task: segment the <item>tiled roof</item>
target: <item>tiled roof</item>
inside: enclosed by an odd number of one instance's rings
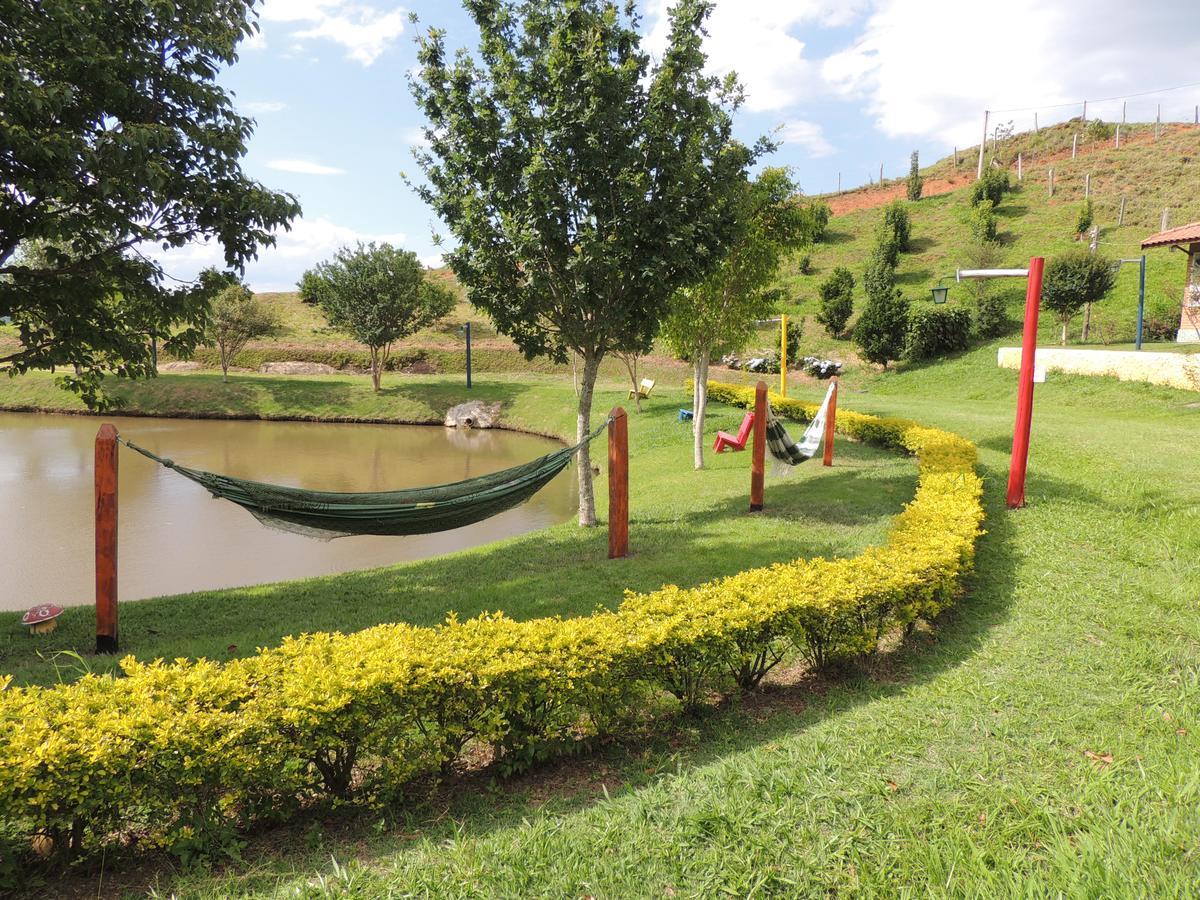
[[[1195,222],[1164,231],[1154,235],[1142,241],[1141,245],[1143,249],[1162,246],[1168,246],[1176,244],[1187,244],[1200,242],[1200,222]]]

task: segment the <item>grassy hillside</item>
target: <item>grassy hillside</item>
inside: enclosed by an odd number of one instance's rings
[[[1072,231],[1083,200],[1085,176],[1089,175],[1095,222],[1099,227],[1099,251],[1114,259],[1140,256],[1140,241],[1158,230],[1163,207],[1169,207],[1173,226],[1200,218],[1200,128],[1174,125],[1154,141],[1153,126],[1131,126],[1122,132],[1122,149],[1112,149],[1110,141],[1080,140],[1077,158],[1071,159],[1071,134],[1083,133],[1081,123],[1070,123],[1012,137],[992,158],[1009,168],[1016,190],[999,207],[1002,266],[1023,266],[1034,254],[1051,257],[1076,245]],[[969,174],[954,191],[908,204],[913,227],[912,250],[901,257],[898,284],[913,300],[928,301],[929,288],[940,282],[952,285],[955,269],[968,265],[970,238],[965,220],[971,180]],[[810,252],[795,254],[779,276],[789,302],[789,313],[815,314],[818,284],[838,265],[848,267],[859,281],[881,211],[877,206],[833,217],[827,239]],[[1093,342],[1128,343],[1133,341],[1137,296],[1137,266],[1123,266],[1112,294],[1093,311]],[[1161,249],[1148,252],[1147,310],[1177,319],[1184,280],[1183,256]],[[995,283],[1009,298],[1016,318],[1023,298],[1024,282]],[[807,331],[815,349],[839,350],[839,342],[823,340],[814,321]],[[954,166],[949,156],[924,170],[927,178],[945,178]],[[971,305],[969,285],[951,286],[951,303]],[[959,151],[960,173],[973,169],[978,149]],[[1042,338],[1056,340],[1055,324],[1044,316]],[[1116,225],[1121,196],[1127,197],[1124,225]],[[1048,166],[1054,167],[1055,195],[1048,197]],[[1016,154],[1021,153],[1024,178],[1016,183]],[[799,270],[806,255],[812,268],[807,275]]]

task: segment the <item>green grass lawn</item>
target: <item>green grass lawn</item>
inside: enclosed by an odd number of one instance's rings
[[[988,515],[969,597],[946,619],[871,664],[821,678],[790,672],[764,690],[699,717],[662,722],[650,732],[505,782],[475,776],[394,808],[326,814],[252,839],[239,861],[185,872],[165,863],[104,876],[106,888],[137,894],[151,887],[161,896],[363,897],[1056,896],[1192,896],[1200,877],[1200,721],[1200,483],[1190,475],[1200,462],[1196,395],[1105,379],[1057,376],[1037,389],[1027,509],[1010,513],[1002,505],[1013,414],[1014,373],[996,370],[991,346],[941,363],[884,373],[841,396],[847,408],[906,416],[957,431],[978,441]],[[885,533],[886,518],[912,493],[911,463],[842,442],[839,467],[804,469],[796,483],[768,483],[769,517],[744,515],[745,457],[724,458],[703,474],[688,470],[686,428],[672,420],[680,396],[667,391],[633,422],[633,560],[599,561],[603,534],[565,527],[438,561],[299,584],[132,604],[122,612],[127,630],[151,603],[180,610],[180,625],[201,614],[210,628],[232,607],[258,618],[241,639],[285,631],[266,611],[313,620],[342,608],[358,625],[397,615],[427,622],[438,618],[438,592],[465,570],[478,585],[449,588],[463,609],[502,608],[517,615],[582,613],[615,600],[619,587],[647,588],[664,579],[692,583],[741,567],[801,553],[850,552]],[[552,380],[497,383],[516,423],[568,427],[570,390]],[[399,404],[455,389],[444,381],[407,381]],[[208,652],[204,643],[156,635],[161,651]],[[46,890],[95,892],[94,876]],[[46,669],[22,653],[27,678],[43,677]],[[621,385],[608,384],[598,408],[614,403]],[[125,634],[149,651],[148,633]],[[716,414],[713,425],[730,424],[737,413]],[[351,406],[363,398],[347,381]]]

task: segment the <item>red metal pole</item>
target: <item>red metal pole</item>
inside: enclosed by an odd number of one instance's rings
[[[628,524],[629,516],[627,415],[623,408],[617,406],[611,411],[612,421],[609,428],[608,443],[609,508],[608,515],[609,537],[609,559],[622,558],[628,556]]]
[[[767,385],[761,380],[756,384],[752,451],[750,512],[762,511],[764,503],[764,487],[766,431]]]
[[[832,391],[826,417],[823,441],[824,445],[823,466],[830,467],[833,463],[835,427],[836,423],[837,398],[838,388],[838,376],[832,376]]]
[[[98,431],[95,443],[94,477],[95,481],[95,564],[96,586],[96,653],[115,653],[118,648],[117,543],[117,497],[118,481],[117,430],[110,424],[103,424]]]
[[[1032,417],[1035,361],[1038,320],[1044,263],[1044,257],[1035,257],[1030,260],[1027,284],[1027,290],[1017,407],[1007,494],[1007,504],[1009,508],[1019,508],[1025,506],[1025,487]]]

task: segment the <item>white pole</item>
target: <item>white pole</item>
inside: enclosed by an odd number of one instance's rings
[[[1018,181],[1021,181],[1023,176],[1022,163],[1022,155],[1019,151],[1017,162],[1017,173]]]
[[[985,149],[987,140],[987,132],[989,115],[989,111],[985,110],[982,138],[979,150],[977,169],[977,180],[981,179],[983,174]]]
[[[1073,134],[1071,157],[1072,159],[1076,159],[1077,149],[1077,143],[1078,133]]]

